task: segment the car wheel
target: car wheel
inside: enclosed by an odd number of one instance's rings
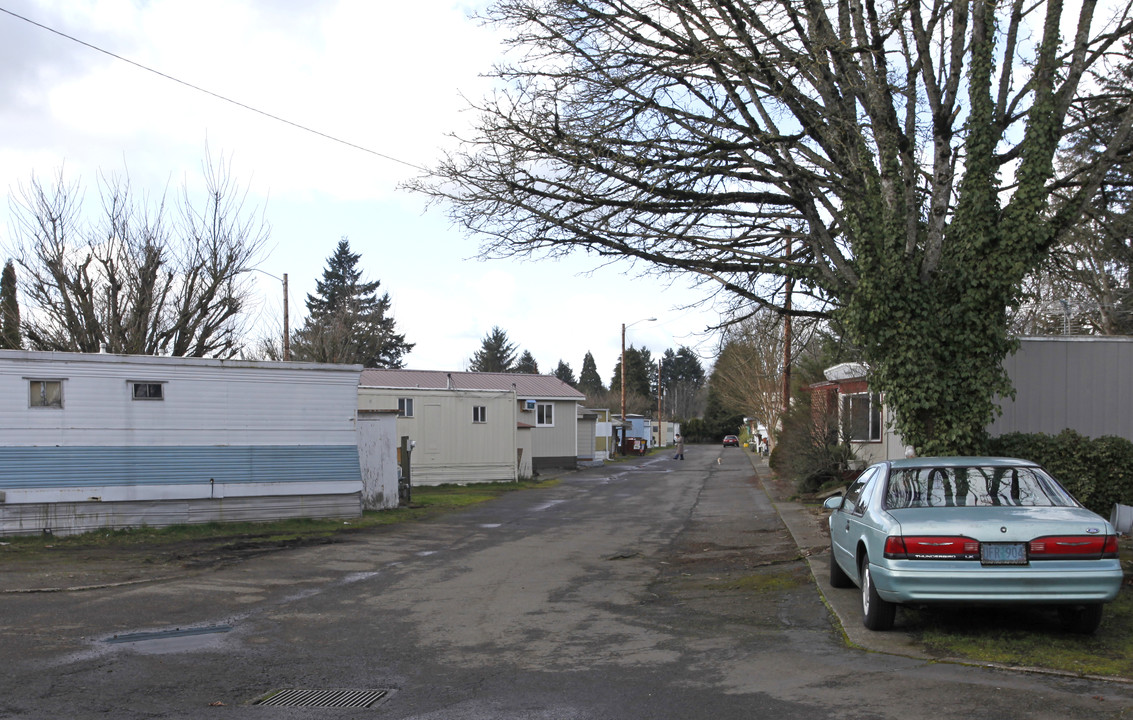
[[[1098,604],[1090,604],[1088,605],[1066,606],[1059,607],[1058,612],[1061,625],[1065,631],[1080,634],[1093,634],[1100,624],[1104,605]]]
[[[893,627],[896,608],[895,604],[884,600],[878,595],[873,583],[868,557],[862,557],[860,574],[863,612],[863,622],[868,629],[876,631],[887,631]]]
[[[835,557],[833,546],[831,546],[830,562],[829,583],[832,588],[850,588],[854,586],[853,580],[848,576],[838,563]]]

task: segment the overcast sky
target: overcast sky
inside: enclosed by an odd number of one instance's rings
[[[34,175],[49,179],[62,168],[65,178],[85,184],[88,202],[97,201],[97,173],[128,173],[133,187],[154,196],[199,178],[205,151],[230,159],[234,176],[251,190],[247,203],[262,207],[271,229],[270,254],[259,267],[274,276],[289,275],[291,325],[298,326],[305,312],[303,301],[341,236],[348,236],[367,277],[389,293],[397,326],[416,347],[405,361],[413,369],[461,370],[492,326],[498,325],[549,374],[562,358],[578,373],[589,349],[606,383],[618,359],[621,324],[656,316],[631,328],[628,342],[658,355],[669,347],[691,346],[710,362],[715,343],[702,332],[717,320],[711,307],[688,308],[699,295],[686,286],[641,278],[627,266],[599,269],[587,258],[531,263],[474,260],[479,245],[450,224],[442,208],[425,209],[423,198],[398,189],[398,184],[437,160],[451,133],[471,122],[465,98],[480,98],[489,88],[482,76],[503,51],[495,31],[467,18],[472,5],[448,0],[308,2],[301,0],[0,0],[0,71],[0,181],[7,196]],[[9,15],[14,13],[174,78],[372,151],[358,150],[224,102]],[[256,274],[263,295],[259,327],[280,327],[282,296],[278,281]],[[0,241],[8,248],[10,229],[6,214]]]

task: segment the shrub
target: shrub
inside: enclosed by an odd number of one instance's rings
[[[837,424],[834,418],[824,413],[813,413],[809,393],[802,393],[797,404],[781,417],[782,428],[769,458],[769,467],[781,476],[793,480],[800,493],[812,493],[831,481],[841,481],[849,476],[855,460],[852,448],[848,443],[840,442]]]
[[[1133,504],[1133,442],[1116,436],[1106,436],[1092,440],[1071,429],[1067,429],[1053,436],[1042,433],[1011,433],[989,440],[989,450],[991,454],[1030,460],[1041,465],[1065,486],[1083,505],[1104,516],[1108,516],[1113,504]]]

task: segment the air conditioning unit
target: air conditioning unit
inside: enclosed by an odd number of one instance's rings
[[[524,409],[528,411],[534,411],[536,408],[536,401],[528,399],[524,401]]]

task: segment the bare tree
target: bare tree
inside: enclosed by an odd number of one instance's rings
[[[83,191],[77,183],[66,183],[61,172],[50,186],[35,178],[10,200],[13,217],[14,255],[26,278],[21,287],[25,302],[23,328],[28,344],[35,349],[81,352],[107,351],[128,354],[231,357],[240,352],[253,289],[246,273],[258,263],[268,236],[269,229],[255,209],[245,209],[246,191],[237,186],[224,162],[214,164],[207,156],[204,165],[205,196],[199,199],[185,187],[178,207],[171,211],[163,198],[153,204],[135,196],[127,178],[100,178],[101,213],[89,224],[83,215]]]
[[[1024,285],[1025,299],[1012,318],[1015,327],[1033,332],[1115,335],[1133,333],[1133,147],[1127,146],[1118,153],[1098,193],[1083,209],[1077,223]],[[1095,95],[1086,102],[1070,144],[1060,152],[1060,164],[1071,168],[1082,166],[1083,159],[1101,154],[1119,128],[1123,106],[1128,104],[1129,87],[1133,86],[1133,61],[1111,67],[1097,77]]]
[[[1070,167],[1054,167],[1053,156],[1066,137],[1091,117],[1089,70],[1123,51],[1121,41],[1133,34],[1129,0],[1104,17],[1096,0],[1070,4],[1055,0],[901,2],[885,0],[496,0],[486,17],[511,31],[522,62],[497,69],[502,90],[479,105],[478,131],[413,187],[449,204],[454,220],[479,237],[485,256],[561,255],[578,249],[603,261],[626,257],[662,273],[693,273],[735,298],[739,318],[764,306],[785,310],[786,284],[795,283],[794,315],[838,314],[897,412],[899,431],[924,453],[979,450],[998,395],[1011,391],[1001,361],[1014,345],[1007,332],[1006,308],[1018,299],[1020,283],[1064,234],[1102,184],[1115,157],[1131,144],[1130,87],[1116,94],[1113,130],[1103,146]]]
[[[726,405],[735,408],[764,426],[774,435],[778,430],[783,409],[783,380],[784,338],[782,317],[773,312],[764,309],[727,328],[723,337],[714,375],[714,388]],[[801,355],[812,334],[809,328],[795,323],[792,339],[792,358]]]

